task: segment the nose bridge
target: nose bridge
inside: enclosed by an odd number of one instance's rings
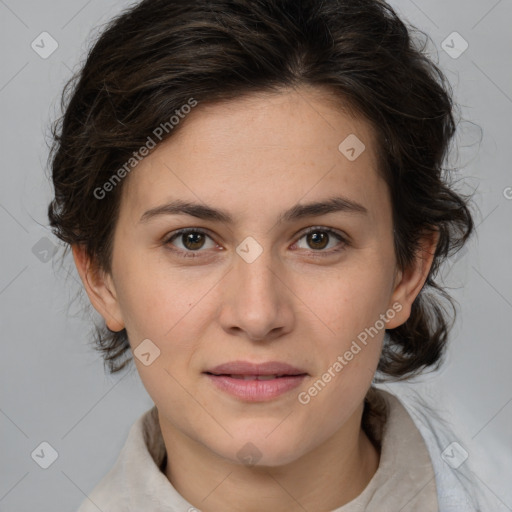
[[[237,252],[230,275],[229,291],[225,297],[222,318],[225,328],[243,330],[251,339],[263,339],[268,337],[270,332],[280,330],[290,322],[292,316],[286,293],[286,288],[276,275],[281,267],[274,258],[271,250],[263,247],[253,239],[246,240],[237,247]]]
[[[270,248],[265,248],[253,239],[244,241],[238,246],[237,251],[238,257],[235,261],[234,266],[234,278],[239,280],[240,285],[239,290],[244,296],[244,302],[249,303],[256,302],[260,299],[274,302],[277,298],[279,282],[275,276],[277,265]]]

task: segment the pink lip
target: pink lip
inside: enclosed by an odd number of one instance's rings
[[[292,366],[286,363],[282,363],[277,361],[271,361],[259,364],[256,364],[244,361],[234,361],[222,364],[208,370],[207,373],[221,375],[300,375],[308,373],[303,370]]]
[[[255,364],[243,361],[232,361],[215,367],[205,373],[212,382],[220,389],[240,399],[247,401],[264,401],[273,399],[299,386],[303,380],[308,374],[304,371],[288,364],[272,361],[260,364]],[[256,380],[260,376],[271,376],[276,375],[276,378],[264,380]],[[253,380],[244,380],[233,376],[248,377],[253,377]]]

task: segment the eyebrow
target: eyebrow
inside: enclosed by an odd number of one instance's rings
[[[296,205],[284,212],[279,216],[278,223],[297,221],[304,218],[321,216],[331,213],[338,212],[355,213],[364,215],[368,214],[368,210],[361,204],[343,197],[338,196],[322,201]],[[235,219],[225,210],[214,208],[207,205],[180,200],[173,200],[168,203],[158,206],[147,211],[142,215],[139,222],[146,222],[156,217],[164,215],[188,215],[196,217],[200,219],[220,222],[228,224],[233,224]]]

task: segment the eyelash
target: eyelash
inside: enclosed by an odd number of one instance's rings
[[[319,226],[314,226],[307,229],[297,240],[297,242],[312,232],[323,232],[333,236],[341,242],[341,246],[333,250],[327,251],[319,250],[315,251],[311,251],[314,257],[326,257],[340,252],[350,245],[346,237],[343,236],[338,232],[332,229]],[[194,258],[201,257],[195,253],[205,252],[200,250],[194,251],[189,250],[185,251],[181,249],[170,248],[171,242],[178,238],[179,236],[191,233],[198,233],[207,236],[213,240],[209,233],[200,228],[185,228],[172,233],[164,239],[163,244],[168,247],[173,252],[180,257],[187,258]]]

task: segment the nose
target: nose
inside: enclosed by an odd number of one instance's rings
[[[264,251],[261,255],[250,263],[237,255],[233,264],[233,268],[227,275],[223,290],[222,303],[219,319],[224,330],[230,334],[244,337],[252,341],[264,342],[273,340],[291,331],[294,324],[293,301],[293,294],[287,282],[284,267],[277,261],[272,261],[271,251]]]

